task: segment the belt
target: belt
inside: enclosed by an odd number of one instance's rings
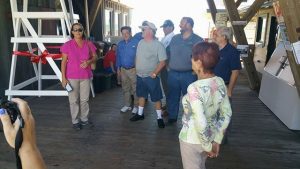
[[[168,69],[171,71],[173,71],[179,73],[184,73],[193,72],[193,70],[190,70],[180,71],[172,69]]]
[[[127,70],[135,68],[136,67],[121,67]]]

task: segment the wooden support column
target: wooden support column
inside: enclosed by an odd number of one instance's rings
[[[93,3],[89,16],[90,16],[89,21],[90,25],[89,29],[90,27],[90,31],[92,28],[94,23],[100,9],[101,3],[102,5],[103,0],[94,0]]]
[[[251,49],[248,57],[243,57],[243,62],[247,73],[250,86],[250,88],[254,90],[258,90],[260,86],[260,80],[257,73],[253,60],[254,51],[252,50]],[[224,4],[228,12],[229,19],[232,24],[233,22],[234,21],[241,21],[240,16],[239,14],[234,0],[224,0]],[[248,44],[244,30],[244,26],[242,25],[232,25],[233,30],[235,37],[236,40],[239,45],[248,45]]]
[[[288,40],[289,38],[290,43],[293,43],[298,41],[300,36],[300,33],[297,33],[296,29],[298,28],[299,30],[300,26],[300,1],[298,0],[279,0],[280,8],[281,8],[285,23],[287,30]],[[300,94],[300,66],[296,61],[293,52],[289,51],[287,51],[287,55],[293,76],[295,81],[295,85],[298,91],[299,96]]]
[[[247,11],[244,15],[241,20],[249,22],[257,12],[264,3],[267,0],[255,0],[253,4],[249,7]]]
[[[236,4],[236,8],[238,8],[243,1],[244,0],[238,0],[234,3]]]
[[[216,16],[217,10],[215,5],[214,0],[207,0],[207,1],[210,11],[214,24],[216,21]]]

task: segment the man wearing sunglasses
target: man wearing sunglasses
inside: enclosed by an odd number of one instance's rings
[[[145,25],[140,26],[143,32],[144,39],[141,40],[138,45],[136,56],[137,83],[137,95],[139,98],[139,102],[138,113],[129,120],[132,121],[144,120],[144,111],[145,101],[150,93],[151,102],[155,102],[155,107],[157,115],[157,123],[159,128],[164,128],[165,126],[163,119],[162,120],[161,99],[163,98],[160,83],[160,79],[158,76],[161,70],[165,65],[165,61],[167,58],[165,49],[162,43],[158,41],[155,37],[155,32],[156,34],[157,29],[154,24],[150,22],[146,22]]]

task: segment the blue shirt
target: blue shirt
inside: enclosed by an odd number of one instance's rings
[[[139,41],[143,39],[142,32],[140,32],[136,33],[133,37],[135,39]]]
[[[232,71],[233,70],[240,70],[241,68],[240,58],[240,54],[238,50],[233,46],[229,43],[224,47],[224,48],[220,50],[219,62],[218,63],[214,69],[214,71],[215,75],[220,77],[224,80],[225,84],[227,84],[229,83]]]
[[[126,68],[131,68],[135,67],[136,50],[137,50],[138,43],[139,41],[133,38],[132,38],[127,41],[123,40],[118,43],[117,49],[117,53],[116,64],[117,68],[123,67]]]

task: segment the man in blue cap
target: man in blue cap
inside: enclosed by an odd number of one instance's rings
[[[161,41],[165,48],[166,48],[167,55],[169,58],[169,45],[172,39],[175,34],[174,33],[174,25],[172,21],[168,19],[164,21],[163,25],[159,26],[164,29],[163,30],[165,36],[163,37]],[[166,65],[161,71],[161,81],[163,89],[165,96],[167,95],[168,91],[167,80],[168,74],[167,69],[168,69]],[[164,114],[166,117],[167,113],[166,109],[167,105],[165,104],[162,108],[163,111],[164,109]]]

